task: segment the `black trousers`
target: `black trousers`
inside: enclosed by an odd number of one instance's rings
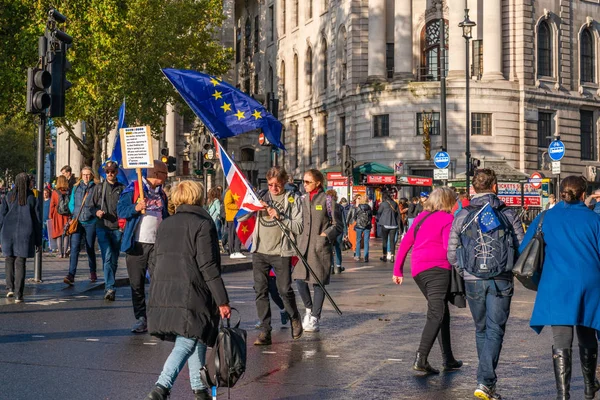
[[[382,226],[381,230],[382,240],[382,245],[383,255],[386,256],[388,252],[395,256],[396,240],[396,234],[398,230],[397,228],[392,229],[388,229]],[[388,237],[391,244],[390,248],[388,248]]]
[[[313,284],[314,299],[312,299],[308,283],[303,280],[296,280],[296,284],[300,295],[306,308],[311,310],[311,315],[315,317],[320,318],[325,297],[325,294],[322,288],[317,284]]]
[[[282,299],[279,293],[277,286],[277,278],[274,276],[270,276],[269,274],[268,281],[268,290],[272,301],[277,305],[280,310],[285,310],[285,307]]]
[[[265,332],[271,332],[271,311],[269,299],[269,272],[272,267],[275,270],[277,290],[282,299],[284,308],[288,313],[292,319],[299,319],[299,313],[296,302],[295,294],[291,286],[291,257],[283,257],[276,255],[269,255],[258,253],[254,253],[252,257],[254,284],[256,296],[255,300],[258,317],[261,322],[260,329]]]
[[[23,297],[26,269],[26,258],[20,257],[7,256],[5,259],[5,273],[7,290],[15,292],[15,297],[18,299],[22,299]]]
[[[136,320],[142,317],[146,318],[145,288],[146,274],[149,267],[151,272],[154,267],[154,244],[151,244],[135,242],[133,248],[126,254],[126,262],[127,270],[130,281],[132,296],[132,302]]]
[[[574,328],[576,329],[577,333],[579,347],[591,349],[598,349],[598,342],[596,338],[596,330],[588,327],[580,326],[552,326],[552,331],[554,339],[554,347],[558,349],[572,348],[573,339],[574,337]]]
[[[227,222],[228,230],[228,240],[229,252],[230,254],[234,253],[238,253],[241,252],[241,243],[239,238],[237,235],[234,221],[230,221],[232,222]]]
[[[453,355],[451,347],[450,326],[450,317],[447,298],[450,282],[450,277],[451,271],[440,268],[431,268],[418,274],[414,279],[419,288],[426,298],[428,303],[427,320],[421,336],[421,340],[418,351],[427,358],[435,341],[437,337],[440,344],[442,355],[444,361],[453,359]]]

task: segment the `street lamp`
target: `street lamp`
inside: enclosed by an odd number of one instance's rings
[[[466,153],[465,151],[466,159],[466,185],[467,197],[470,193],[470,178],[469,178],[471,158],[470,143],[470,73],[469,46],[469,42],[472,37],[472,29],[477,24],[469,19],[469,9],[465,7],[465,19],[458,25],[463,31],[463,37],[465,38],[466,52],[465,78],[466,98]]]

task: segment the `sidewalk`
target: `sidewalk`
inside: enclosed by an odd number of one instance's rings
[[[79,258],[75,282],[73,286],[66,285],[63,281],[68,272],[69,266],[69,259],[64,259],[44,254],[42,261],[42,282],[38,283],[34,282],[34,259],[27,259],[25,288],[24,293],[25,300],[51,297],[58,297],[78,295],[95,290],[104,290],[104,281],[101,256],[97,252],[97,268],[98,280],[94,283],[89,282],[89,270],[87,256],[83,251]],[[224,274],[225,273],[247,270],[252,268],[250,255],[246,252],[247,259],[230,259],[228,255],[222,255],[221,261]],[[116,275],[116,287],[129,287],[129,280],[125,260],[125,255],[121,254]],[[5,305],[14,302],[5,297],[5,279],[4,257],[0,257],[0,301],[0,305]]]

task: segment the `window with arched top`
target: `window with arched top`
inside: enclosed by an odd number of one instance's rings
[[[542,21],[538,26],[537,55],[537,72],[539,76],[553,76],[552,60],[553,62],[552,53],[552,33],[550,25],[546,21]]]
[[[322,72],[323,90],[327,89],[328,85],[328,49],[327,42],[325,38],[323,38],[322,43],[321,55],[322,65]]]
[[[252,56],[251,55],[251,42],[252,30],[250,18],[248,17],[245,22],[244,39],[245,43],[243,44],[245,45],[244,50],[244,58]]]
[[[280,97],[282,105],[286,103],[286,97],[285,76],[285,63],[282,59],[281,64],[279,77],[280,91]]]
[[[594,41],[591,30],[586,28],[582,32],[580,38],[580,73],[581,75],[580,80],[583,82],[588,82],[593,83],[596,81],[595,76],[595,60]]]
[[[269,92],[273,92],[274,90],[274,77],[273,70],[272,66],[269,65],[268,72],[268,76]]]
[[[313,82],[313,56],[312,47],[309,46],[306,53],[305,68],[305,72],[307,89],[307,93],[312,96],[313,88],[312,90]]]
[[[419,76],[421,81],[436,81],[440,79],[441,73],[441,27],[440,20],[435,19],[426,24],[421,33],[421,64]],[[448,22],[445,20],[445,49],[448,50],[449,37],[448,34]],[[448,72],[448,57],[445,58],[445,71]]]
[[[294,72],[294,92],[293,97],[294,101],[297,101],[299,97],[299,72],[298,55],[294,54],[293,62]]]
[[[338,34],[337,53],[337,59],[339,67],[339,82],[342,83],[347,79],[347,35],[345,27],[342,26]]]
[[[241,150],[240,157],[240,161],[243,162],[254,162],[255,160],[255,150],[251,148],[242,148]]]

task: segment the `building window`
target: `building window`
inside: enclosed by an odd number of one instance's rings
[[[552,133],[552,125],[553,113],[542,112],[538,112],[538,127],[537,131],[538,135],[537,139],[538,147],[540,148],[547,149],[551,141]]]
[[[274,41],[275,33],[275,22],[274,11],[274,7],[275,6],[271,5],[268,10],[269,26],[269,39],[268,37],[269,42],[273,42]]]
[[[421,57],[420,80],[423,81],[436,81],[440,79],[441,69],[441,53],[440,51],[441,29],[439,20],[432,20],[424,27],[421,36]],[[448,34],[448,23],[446,20],[445,25],[445,47],[447,51],[449,39]],[[446,74],[448,69],[448,57],[446,57],[445,62],[446,63],[445,68]]]
[[[294,96],[293,94],[294,101],[297,101],[299,96],[299,74],[298,55],[294,54],[293,62],[294,72]]]
[[[580,113],[580,126],[581,148],[581,160],[589,160],[594,161],[597,159],[596,142],[596,136],[594,126],[594,115],[593,111],[581,110]]]
[[[243,91],[248,94],[252,94],[250,92],[251,84],[250,77],[249,77],[244,80],[243,89]]]
[[[255,150],[251,148],[243,148],[241,149],[240,158],[240,162],[254,162],[255,160]]]
[[[286,32],[286,0],[282,0],[281,2],[282,12],[282,19],[281,23],[282,27],[282,34],[285,34]]]
[[[313,90],[312,85],[313,87],[313,57],[312,48],[309,46],[306,53],[305,68],[306,83],[307,87],[307,91],[309,95],[312,95]]]
[[[488,136],[492,135],[492,114],[486,113],[472,113],[471,132],[472,135],[483,135]]]
[[[346,30],[344,26],[342,26],[338,34],[338,38],[337,55],[339,66],[339,82],[342,83],[347,79],[347,35]]]
[[[537,43],[538,49],[537,53],[538,58],[537,62],[538,74],[540,76],[552,76],[552,36],[550,26],[546,21],[542,21],[539,25],[538,30],[538,38]]]
[[[245,41],[244,58],[249,58],[251,55],[251,41],[252,29],[251,25],[250,18],[246,18],[245,29]]]
[[[389,114],[384,114],[380,115],[373,115],[373,137],[389,137]]]
[[[595,83],[595,61],[594,42],[591,31],[589,29],[585,29],[581,34],[581,46],[580,44],[581,54],[580,59],[581,65],[581,81]]]
[[[327,114],[322,112],[321,116],[321,120],[323,136],[322,140],[323,140],[322,162],[326,162],[328,155],[328,140],[327,119]]]
[[[300,151],[298,129],[298,125],[294,120],[291,125],[292,129],[292,133],[294,142],[295,158],[295,163],[294,168],[299,168],[300,166],[300,162],[301,158]]]
[[[394,43],[387,43],[386,46],[386,63],[387,77],[388,79],[392,79],[394,74]]]
[[[273,70],[272,66],[269,66],[268,72],[268,76],[269,92],[273,92],[274,90],[274,77]]]
[[[328,11],[329,5],[329,0],[322,0],[322,12],[324,13]]]
[[[305,138],[308,142],[308,167],[312,167],[313,147],[312,142],[313,144],[312,138],[314,133],[313,130],[313,121],[311,117],[307,117],[306,119],[305,117]]]
[[[346,117],[344,116],[340,116],[339,118],[339,122],[340,142],[340,146],[344,146],[346,143]]]
[[[236,31],[236,50],[235,48],[236,54],[236,63],[239,63],[241,60],[241,53],[242,39],[242,35],[241,28],[237,28]]]
[[[306,16],[307,20],[309,20],[313,18],[313,0],[306,0]]]
[[[285,65],[284,61],[281,62],[280,75],[280,86],[281,90],[280,94],[281,104],[282,106],[286,104],[286,98],[287,92],[286,94],[285,79]]]
[[[254,87],[253,92],[254,94],[258,94],[259,92],[259,78],[258,74],[255,74],[254,77]]]
[[[260,41],[259,40],[259,17],[257,16],[255,17],[254,26],[254,53],[257,53],[259,50],[259,45]]]
[[[294,2],[294,10],[293,19],[294,23],[293,27],[298,27],[299,23],[299,0],[293,0]]]
[[[429,119],[429,135],[440,135],[440,113],[436,112],[429,113],[417,113],[417,135],[424,135],[424,119]]]
[[[473,40],[472,45],[472,50],[473,58],[471,76],[476,77],[479,81],[483,74],[483,40]]]
[[[323,71],[323,90],[326,90],[328,86],[328,56],[327,52],[328,50],[327,45],[327,41],[323,38],[322,45],[322,52],[321,54]]]

